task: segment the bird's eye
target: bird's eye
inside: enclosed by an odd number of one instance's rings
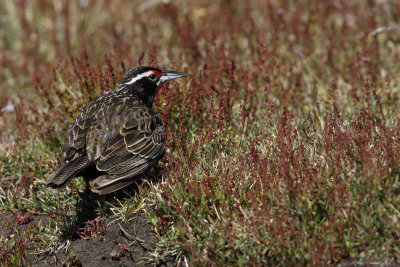
[[[148,77],[152,80],[154,80],[158,77],[154,74],[152,74]]]

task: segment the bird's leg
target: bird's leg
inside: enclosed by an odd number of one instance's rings
[[[89,182],[89,179],[84,179],[85,181],[85,187],[84,194],[88,194],[87,195],[91,193]]]
[[[85,184],[85,188],[83,192],[80,192],[78,189],[77,192],[78,194],[81,199],[84,199],[86,195],[87,197],[91,192],[89,184],[89,179],[84,178]]]

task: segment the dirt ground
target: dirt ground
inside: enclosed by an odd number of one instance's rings
[[[134,214],[133,219],[128,223],[120,223],[125,232],[123,233],[118,222],[112,222],[109,226],[108,224],[104,235],[91,239],[84,239],[80,238],[73,240],[69,240],[69,246],[67,252],[62,249],[51,255],[33,255],[33,247],[28,247],[28,254],[26,258],[26,266],[33,266],[154,266],[154,264],[147,263],[144,258],[152,251],[157,240],[157,236],[152,231],[146,215],[142,213]],[[3,237],[10,235],[10,229],[4,227],[3,222],[7,219],[13,224],[17,221],[10,212],[4,212],[0,214],[0,235]],[[32,215],[33,220],[26,224],[18,225],[18,229],[22,234],[32,224],[43,224],[48,220],[48,216],[38,215]],[[80,263],[73,265],[71,258],[71,252],[73,249]],[[159,266],[174,266],[172,259],[167,262],[160,263]],[[122,244],[126,244],[127,249],[125,253],[121,254]],[[136,232],[137,240],[131,238]],[[126,233],[130,234],[127,237]]]

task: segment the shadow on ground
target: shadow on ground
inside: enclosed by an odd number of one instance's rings
[[[155,248],[158,238],[152,230],[146,213],[140,212],[132,215],[129,222],[123,222],[113,221],[109,224],[104,223],[102,225],[94,220],[98,215],[99,208],[109,197],[105,198],[92,193],[88,195],[81,195],[81,199],[76,202],[76,217],[65,217],[64,227],[61,231],[59,238],[59,247],[55,253],[50,253],[43,255],[35,255],[33,245],[28,243],[28,251],[25,264],[33,266],[143,266],[154,266],[154,263],[149,263],[145,260]],[[43,226],[49,221],[49,215],[39,215],[31,214],[31,221],[24,224],[17,224],[15,216],[10,212],[4,212],[0,214],[0,236],[3,238],[9,236],[11,230],[4,226],[3,222],[7,220],[13,225],[17,225],[18,230],[20,235],[23,235],[30,227]],[[158,266],[175,266],[172,259],[166,262],[161,262]],[[95,223],[87,230],[82,228],[87,222],[92,220]],[[126,196],[118,195],[118,200]]]

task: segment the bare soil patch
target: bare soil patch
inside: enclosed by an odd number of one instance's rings
[[[107,226],[104,235],[90,239],[84,239],[80,238],[73,240],[69,240],[68,250],[62,249],[53,254],[37,256],[33,254],[33,248],[31,244],[28,247],[28,254],[26,258],[26,265],[37,266],[154,266],[154,263],[150,263],[145,260],[153,250],[158,239],[152,230],[145,213],[138,213],[133,216],[132,220],[127,223],[118,223],[116,220]],[[16,220],[13,214],[9,212],[4,212],[0,214],[0,235],[3,237],[10,235],[10,229],[4,226],[3,223],[6,219],[15,225]],[[49,217],[44,215],[38,215],[32,214],[32,221],[26,224],[18,225],[18,230],[21,236],[27,230],[30,225],[44,224]],[[175,266],[172,260],[160,263],[159,266]],[[75,257],[72,257],[72,251],[74,251]]]

